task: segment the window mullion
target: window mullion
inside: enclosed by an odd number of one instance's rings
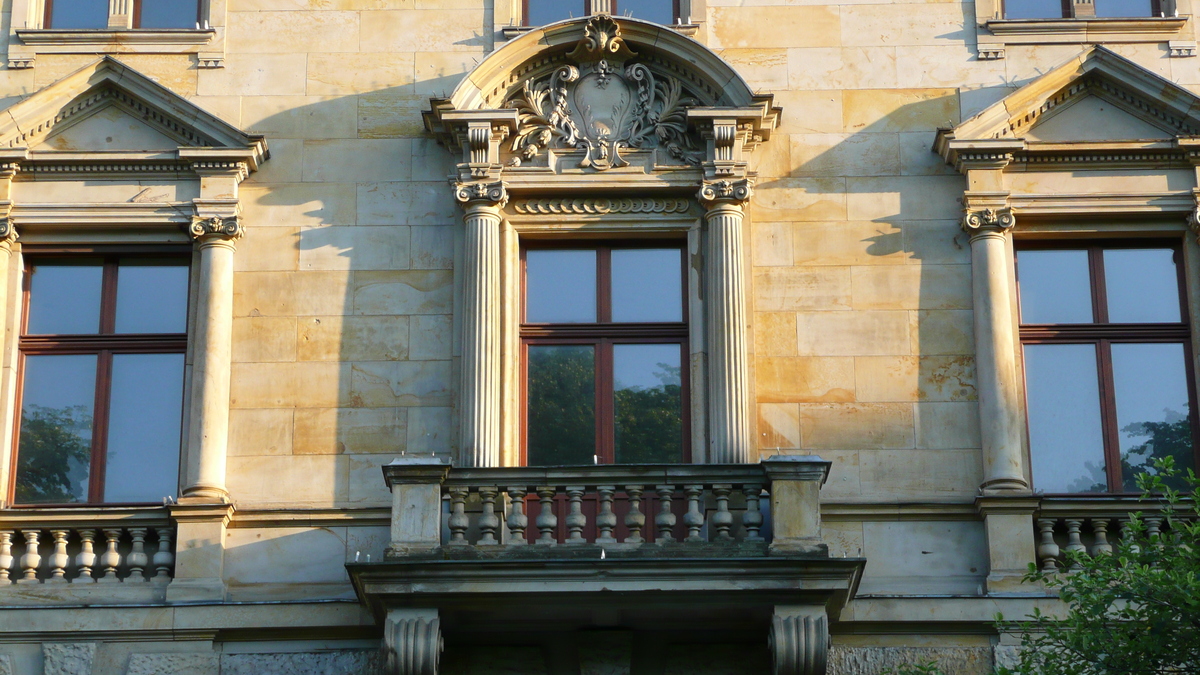
[[[1115,385],[1113,376],[1110,340],[1100,340],[1096,342],[1099,381],[1102,431],[1104,442],[1104,453],[1109,492],[1123,492],[1123,479],[1120,454],[1119,432],[1117,419],[1115,397]]]
[[[107,442],[108,412],[111,396],[112,350],[101,350],[98,355],[96,371],[96,391],[94,401],[91,446],[91,466],[89,474],[89,501],[95,503],[104,501],[105,467]]]
[[[601,464],[610,464],[615,462],[615,422],[613,392],[613,372],[612,339],[602,338],[596,344],[596,385],[597,453]]]

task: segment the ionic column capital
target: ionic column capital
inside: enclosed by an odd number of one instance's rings
[[[454,192],[456,200],[469,212],[480,209],[498,209],[503,207],[507,202],[509,198],[505,184],[501,181],[494,182],[456,182]]]
[[[726,207],[742,207],[751,199],[753,191],[751,182],[747,179],[727,180],[705,181],[701,187],[698,196],[701,205],[710,210]]]
[[[964,231],[970,234],[972,239],[983,236],[1002,235],[1010,230],[1015,226],[1016,220],[1011,208],[1006,207],[975,209],[964,210],[964,215],[961,226]]]
[[[1193,196],[1197,206],[1190,211],[1187,216],[1187,224],[1189,228],[1197,237],[1197,242],[1200,243],[1200,187],[1193,190]]]
[[[12,218],[5,215],[5,217],[0,217],[0,250],[10,251],[12,245],[18,240],[19,236]]]
[[[245,229],[239,216],[226,217],[218,216],[193,216],[191,225],[189,227],[189,233],[201,247],[216,245],[231,245],[245,235]]]

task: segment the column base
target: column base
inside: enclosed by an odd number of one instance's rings
[[[229,502],[229,494],[227,490],[221,486],[211,485],[198,484],[185,487],[176,503],[182,504],[210,503],[225,504]]]

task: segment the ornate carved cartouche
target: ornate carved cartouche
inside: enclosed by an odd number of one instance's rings
[[[604,170],[629,164],[621,156],[621,150],[660,148],[667,152],[658,161],[673,159],[684,164],[699,164],[703,158],[703,143],[687,126],[687,108],[700,104],[678,79],[664,74],[655,74],[643,63],[625,63],[637,56],[624,42],[619,25],[611,16],[599,14],[586,24],[584,37],[567,57],[569,63],[558,68],[549,75],[525,80],[519,94],[509,99],[505,106],[518,109],[519,126],[510,143],[517,163],[534,159],[550,148],[581,149],[586,153],[579,167]]]

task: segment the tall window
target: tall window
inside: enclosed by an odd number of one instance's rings
[[[134,0],[133,28],[148,29],[195,28],[199,21],[199,4],[197,0]],[[45,27],[59,29],[104,29],[108,27],[110,5],[108,0],[45,0]]]
[[[568,19],[591,15],[591,0],[523,0],[523,14],[525,26],[538,26]],[[675,18],[679,15],[678,0],[612,0],[612,15],[623,16],[627,14],[633,17],[667,25],[675,24]]]
[[[1196,412],[1180,248],[1169,243],[1127,244],[1071,244],[1020,248],[1016,253],[1033,481],[1035,489],[1048,493],[1137,492],[1135,475],[1149,470],[1153,459],[1172,456],[1180,470],[1195,467]]]
[[[575,465],[599,463],[667,463],[684,461],[688,455],[686,413],[688,324],[686,311],[684,248],[673,243],[649,243],[642,245],[612,245],[523,248],[524,298],[521,332],[524,356],[524,451],[527,465]]]
[[[1006,19],[1051,19],[1072,18],[1074,14],[1071,0],[1004,0],[1004,11]],[[1095,16],[1102,18],[1122,18],[1157,17],[1163,10],[1161,0],[1095,0],[1094,5]]]
[[[38,252],[27,246],[23,322],[20,344],[20,400],[13,496],[16,504],[113,503],[161,502],[164,497],[177,495],[180,448],[189,272],[189,257],[134,253],[73,255]]]

